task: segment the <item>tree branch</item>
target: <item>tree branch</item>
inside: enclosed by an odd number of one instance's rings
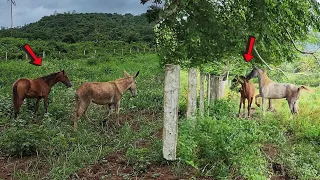
[[[267,66],[269,70],[275,70],[269,66],[266,62],[266,61],[263,60],[263,59],[258,52],[254,46],[253,48],[254,50],[260,60]],[[278,70],[288,79],[288,78],[282,69],[278,68],[274,68]]]
[[[296,50],[302,54],[307,54],[312,55],[315,59],[318,65],[320,66],[320,64],[319,60],[315,55],[320,48],[318,48],[315,52],[311,52],[303,51],[297,48],[297,47],[293,39],[287,29],[284,27],[285,30],[289,37],[289,38],[293,45]]]

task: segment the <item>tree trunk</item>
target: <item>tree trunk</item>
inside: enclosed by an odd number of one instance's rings
[[[188,72],[188,100],[187,107],[187,119],[190,119],[195,120],[197,112],[197,69],[195,68],[190,68]]]
[[[176,158],[176,152],[178,133],[178,113],[179,101],[180,79],[180,66],[167,64],[165,67],[165,71],[164,94],[164,116],[163,139],[163,157],[167,160],[175,160]]]
[[[204,85],[205,75],[202,71],[200,74],[200,94],[199,92],[200,96],[200,100],[199,104],[200,116],[202,116],[203,118],[204,114]]]

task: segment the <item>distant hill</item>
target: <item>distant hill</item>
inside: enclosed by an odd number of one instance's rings
[[[66,13],[62,14],[58,14],[44,17],[37,22],[29,24],[19,28],[9,29],[1,28],[0,33],[0,38],[6,37],[25,38],[29,40],[35,40],[39,39],[47,41],[58,41],[70,43],[89,41],[93,41],[97,42],[102,41],[122,41],[127,43],[136,42],[144,42],[151,45],[154,44],[154,38],[153,25],[149,24],[145,14],[135,16],[131,14],[119,15],[121,14],[99,13],[83,13],[79,14],[73,13]]]

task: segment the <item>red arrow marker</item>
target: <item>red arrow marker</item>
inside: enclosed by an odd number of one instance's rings
[[[23,48],[28,55],[31,60],[29,63],[37,66],[41,66],[42,62],[42,57],[37,57],[31,48],[28,44],[25,44],[23,47]]]
[[[246,52],[243,53],[243,56],[246,62],[248,62],[255,57],[250,53],[252,53],[253,45],[254,47],[255,37],[253,36],[249,36],[248,44],[247,45]]]

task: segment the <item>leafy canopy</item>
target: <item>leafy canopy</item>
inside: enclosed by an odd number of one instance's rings
[[[296,57],[296,51],[293,47],[290,37],[291,35],[293,41],[303,42],[307,37],[309,30],[320,31],[320,4],[315,0],[210,0],[172,0],[160,1],[150,0],[154,3],[162,3],[163,7],[159,14],[158,24],[156,28],[157,42],[160,47],[163,63],[172,63],[187,66],[198,66],[215,61],[230,61],[229,57],[242,57],[241,54],[245,49],[249,34],[256,37],[255,47],[259,50],[260,54],[270,63],[279,64],[284,61],[293,61]],[[146,3],[146,0],[144,0],[140,3]]]

